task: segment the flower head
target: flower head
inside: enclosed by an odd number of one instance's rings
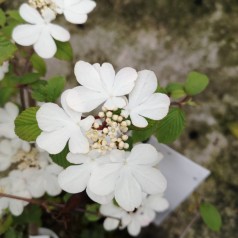
[[[124,96],[131,92],[134,87],[137,76],[137,72],[133,69],[128,67],[122,69],[116,74],[114,69],[112,65],[108,63],[105,63],[101,65],[97,64],[92,65],[83,61],[79,61],[75,67],[75,74],[78,81],[82,86],[79,86],[71,90],[70,91],[66,99],[69,106],[73,109],[79,112],[89,112],[93,110],[103,103],[107,109],[112,110],[116,108],[121,108],[126,106],[126,100]]]
[[[64,42],[69,41],[70,37],[69,32],[62,27],[51,23],[51,22],[55,17],[54,13],[48,9],[41,14],[34,8],[27,4],[22,4],[20,8],[20,14],[23,19],[30,24],[25,24],[17,26],[14,30],[12,36],[15,42],[21,45],[25,46],[29,46],[33,45],[33,47],[37,54],[43,58],[50,58],[54,56],[57,50],[56,44],[54,39],[60,41]]]

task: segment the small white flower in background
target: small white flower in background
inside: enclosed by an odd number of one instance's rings
[[[16,27],[13,31],[12,37],[14,41],[20,45],[25,46],[29,46],[33,45],[34,49],[39,56],[43,58],[52,58],[55,54],[57,50],[56,44],[54,39],[60,41],[65,42],[69,41],[70,37],[69,32],[59,25],[53,24],[51,22],[55,17],[54,13],[48,9],[41,14],[34,8],[27,4],[22,4],[19,11],[21,16],[25,21],[30,24],[23,24]]]
[[[79,193],[83,191],[87,188],[87,192],[88,196],[93,200],[97,202],[103,203],[107,203],[112,200],[114,194],[112,193],[107,196],[98,196],[88,189],[87,186],[90,179],[91,173],[92,175],[93,170],[97,169],[98,165],[108,162],[107,154],[103,156],[96,150],[91,150],[87,155],[80,154],[76,154],[68,153],[67,160],[74,165],[68,167],[60,173],[58,179],[60,186],[64,191],[75,194],[75,193]]]
[[[40,128],[42,132],[36,141],[37,145],[42,149],[46,151],[51,154],[57,154],[61,152],[65,147],[68,141],[69,143],[69,150],[73,153],[89,153],[89,144],[88,140],[85,135],[85,134],[91,127],[94,121],[94,117],[90,116],[82,120],[82,113],[79,113],[72,110],[66,105],[65,99],[69,93],[69,89],[62,94],[61,98],[61,102],[63,109],[56,104],[52,103],[47,103],[42,106],[38,111],[36,117]]]
[[[53,0],[53,1],[56,5],[56,10],[58,14],[62,14],[63,13],[67,21],[74,24],[82,24],[86,22],[88,17],[87,15],[96,7],[96,3],[94,1],[90,0]]]
[[[121,208],[117,206],[112,202],[108,204],[100,206],[100,213],[107,217],[104,221],[104,229],[110,231],[116,229],[116,228],[123,229],[127,227],[128,233],[133,236],[137,236],[140,232],[142,227],[146,227],[154,220],[156,216],[156,212],[163,212],[168,209],[169,205],[167,200],[160,194],[157,195],[153,195],[145,197],[142,204],[136,211],[132,212],[127,212]]]
[[[141,205],[143,197],[143,193],[150,194],[155,194],[162,193],[165,191],[167,184],[166,180],[158,169],[154,168],[159,162],[162,157],[162,154],[158,153],[152,145],[146,144],[139,144],[134,146],[131,152],[127,152],[119,150],[114,150],[110,152],[110,162],[98,166],[92,173],[88,186],[91,191],[97,195],[104,196],[114,193],[115,195],[115,199],[119,205],[119,206],[128,211],[133,211]]]
[[[66,99],[69,106],[73,109],[79,112],[89,112],[93,110],[103,103],[106,108],[112,110],[116,108],[121,108],[126,106],[126,100],[124,96],[131,92],[135,85],[136,80],[138,75],[136,71],[129,67],[121,69],[116,75],[114,68],[110,63],[105,63],[101,66],[97,64],[92,65],[83,61],[79,61],[75,66],[75,73],[77,80],[82,86],[75,87],[74,89],[71,89]]]
[[[4,108],[0,108],[0,137],[4,137],[11,140],[12,147],[16,149],[15,150],[21,149],[27,152],[31,151],[30,150],[30,145],[29,143],[18,138],[18,137],[15,133],[15,126],[14,122],[16,118],[19,114],[19,108],[14,104],[10,102],[9,102],[5,104]]]
[[[16,178],[13,176],[9,175],[8,177],[0,179],[0,192],[6,194],[22,197],[27,198],[31,198],[30,194],[26,189],[25,183],[22,179]],[[24,208],[28,203],[24,201],[20,200],[3,197],[0,197],[0,214],[6,209],[8,208],[13,215],[17,216],[21,215],[24,209]]]
[[[39,235],[33,236],[29,236],[29,238],[59,238],[57,234],[53,231],[47,228],[44,228],[42,227],[38,229],[38,231]]]
[[[9,71],[9,62],[5,61],[7,62],[4,62],[0,67],[0,81],[4,78],[5,74]]]
[[[164,118],[167,114],[169,109],[170,101],[169,97],[165,94],[159,93],[155,93],[158,85],[156,76],[153,71],[144,70],[139,72],[139,76],[137,80],[134,88],[129,95],[129,102],[122,114],[123,115],[129,115],[133,125],[140,127],[145,127],[149,124],[146,119],[147,118],[154,120],[160,120]]]

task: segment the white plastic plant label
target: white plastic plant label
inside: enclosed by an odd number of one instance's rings
[[[170,204],[170,208],[166,212],[158,214],[156,220],[154,221],[157,225],[161,224],[164,219],[183,202],[186,198],[190,196],[193,191],[210,175],[210,171],[203,167],[199,165],[165,145],[158,143],[156,139],[152,137],[149,142],[151,144],[156,147],[157,150],[161,152],[164,156],[163,160],[160,163],[160,169],[162,173],[163,173],[167,180],[168,186],[166,191],[165,196],[168,200]]]

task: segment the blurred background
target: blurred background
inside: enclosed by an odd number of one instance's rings
[[[147,69],[154,70],[162,87],[170,82],[184,82],[188,73],[193,70],[206,74],[210,79],[210,84],[207,90],[195,99],[200,103],[195,107],[186,108],[187,116],[187,127],[181,138],[170,146],[194,161],[210,169],[213,173],[188,200],[181,206],[159,227],[151,226],[142,232],[141,237],[150,237],[173,238],[178,237],[195,238],[236,238],[238,233],[238,138],[238,0],[123,0],[100,0],[96,9],[89,16],[88,22],[84,26],[64,25],[73,32],[71,40],[75,54],[75,61],[82,60],[92,63],[110,62],[118,69],[125,66],[131,66],[138,70]],[[220,210],[223,221],[223,226],[220,233],[216,233],[209,230],[199,218],[184,236],[180,236],[194,217],[194,207],[199,197],[214,204]],[[49,60],[49,75],[66,74],[71,84],[77,84],[73,72],[73,65],[56,60]],[[18,6],[21,1],[9,1],[10,5]],[[90,236],[97,238],[101,237],[99,233]],[[65,24],[63,18],[61,24]]]

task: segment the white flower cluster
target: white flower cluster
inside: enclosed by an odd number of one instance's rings
[[[66,20],[74,24],[84,24],[87,20],[87,14],[91,12],[95,8],[96,4],[94,1],[88,0],[29,0],[29,4],[23,3],[19,10],[21,17],[28,23],[26,24],[18,25],[14,30],[12,36],[13,40],[20,45],[25,46],[29,46],[33,45],[33,47],[37,54],[43,58],[51,58],[56,54],[57,48],[55,40],[63,42],[67,42],[70,38],[70,34],[67,30],[60,26],[52,23],[52,21],[56,19],[57,14],[64,14]]]
[[[30,144],[19,139],[14,132],[14,121],[19,113],[18,107],[9,101],[4,108],[0,108],[0,172],[4,172],[8,175],[4,178],[0,178],[0,193],[27,198],[37,198],[41,197],[46,193],[52,196],[60,195],[61,191],[57,179],[58,175],[62,170],[62,168],[52,162],[47,152],[44,152],[36,148],[31,148]],[[0,217],[8,207],[12,214],[16,216],[20,215],[27,204],[27,202],[9,198],[1,197],[0,195]],[[7,171],[11,166],[11,172]]]
[[[152,71],[144,70],[139,72],[129,67],[121,69],[117,74],[112,65],[108,63],[92,65],[80,60],[75,67],[75,75],[80,85],[63,93],[61,99],[62,108],[53,103],[46,103],[41,106],[36,115],[39,127],[42,131],[36,142],[40,148],[52,154],[58,154],[68,145],[70,151],[66,159],[72,164],[60,173],[58,179],[60,185],[63,190],[70,193],[79,193],[85,190],[90,198],[97,203],[102,204],[102,214],[108,215],[105,211],[106,207],[111,206],[114,199],[117,204],[116,210],[121,211],[121,216],[114,217],[122,221],[122,227],[128,226],[129,232],[133,235],[139,234],[140,226],[148,225],[154,218],[155,211],[161,211],[167,208],[167,202],[162,198],[167,185],[166,180],[157,166],[163,156],[151,144],[137,144],[131,149],[128,142],[131,126],[143,128],[148,125],[147,118],[154,120],[160,120],[167,115],[170,103],[169,96],[156,92],[158,84],[156,76]],[[111,226],[106,219],[105,227],[115,228],[119,226],[119,222],[113,220]],[[134,222],[142,217],[142,222]],[[114,214],[109,214],[111,218]]]

